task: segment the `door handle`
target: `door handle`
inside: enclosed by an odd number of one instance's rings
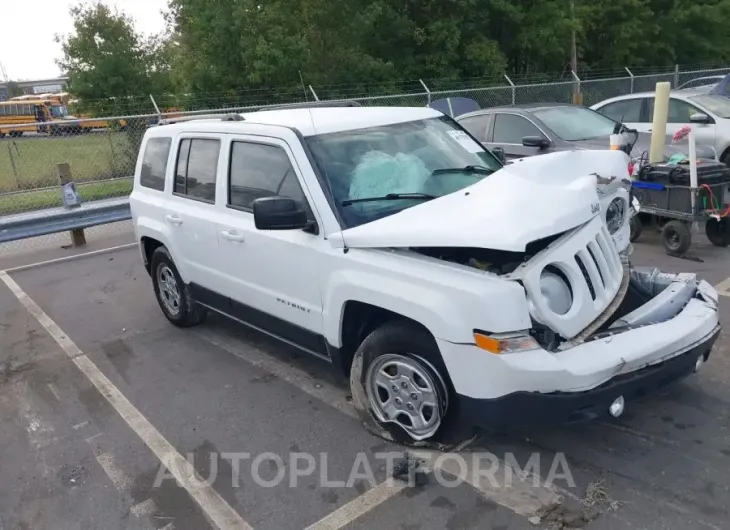
[[[240,243],[245,241],[245,237],[234,230],[226,230],[221,232],[222,237],[227,240],[236,243]]]
[[[182,220],[182,219],[174,215],[167,214],[165,218],[168,222],[174,225],[181,225],[183,221]]]

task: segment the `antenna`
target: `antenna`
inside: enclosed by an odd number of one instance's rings
[[[299,75],[300,79],[301,85],[305,99],[305,101],[308,101],[308,97],[304,81],[301,71],[302,70],[298,70]]]

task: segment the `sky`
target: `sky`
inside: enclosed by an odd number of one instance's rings
[[[68,11],[72,6],[78,4],[79,0],[0,0],[0,59],[10,80],[37,80],[57,77],[61,73],[55,62],[61,55],[61,47],[54,40],[54,34],[66,35],[73,30],[73,23]],[[125,12],[134,19],[137,31],[146,34],[154,34],[164,29],[164,20],[160,12],[167,6],[167,0],[102,0],[103,3]]]

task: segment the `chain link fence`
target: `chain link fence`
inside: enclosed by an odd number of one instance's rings
[[[139,145],[147,127],[158,122],[160,115],[154,109],[149,114],[84,120],[68,120],[29,124],[23,127],[15,125],[15,132],[4,125],[0,115],[0,217],[61,206],[62,200],[57,165],[63,163],[70,164],[72,177],[82,201],[93,201],[124,196],[130,194]],[[729,73],[730,68],[715,69],[673,70],[669,72],[636,75],[628,70],[620,77],[578,80],[574,77],[555,82],[524,84],[515,83],[506,77],[500,85],[479,86],[478,82],[465,82],[451,89],[429,90],[425,83],[419,81],[409,92],[346,98],[356,100],[365,106],[425,106],[438,99],[458,96],[473,99],[483,108],[492,106],[539,102],[570,102],[576,86],[583,95],[584,104],[591,105],[607,98],[623,94],[653,90],[658,81],[670,81],[673,86],[701,77]],[[191,102],[184,110],[164,114],[168,116],[252,111],[267,107],[260,100],[254,105],[203,109]],[[319,96],[311,85],[296,92],[282,92],[275,103],[333,99],[334,90],[321,89]]]

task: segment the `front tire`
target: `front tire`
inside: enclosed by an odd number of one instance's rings
[[[434,338],[424,329],[411,323],[394,321],[385,324],[375,330],[362,342],[355,356],[362,356],[362,368],[358,379],[351,377],[351,387],[358,385],[358,389],[352,388],[354,394],[360,389],[365,396],[364,405],[368,410],[362,413],[369,414],[366,423],[374,422],[384,432],[384,437],[406,444],[441,438],[440,434],[455,415],[452,410],[456,407],[450,404],[452,392],[447,373]]]
[[[205,319],[207,311],[194,300],[189,285],[184,283],[167,249],[163,246],[156,249],[153,253],[151,260],[151,268],[154,291],[159,305],[166,318],[173,324],[179,327],[191,327],[201,324]]]

